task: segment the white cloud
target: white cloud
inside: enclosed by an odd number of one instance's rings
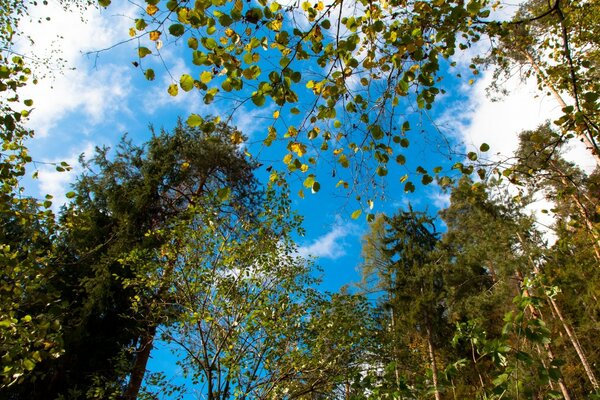
[[[357,236],[358,234],[357,228],[354,224],[348,223],[344,223],[338,218],[329,231],[316,239],[308,245],[300,246],[298,250],[298,254],[303,257],[308,257],[325,258],[334,260],[342,257],[346,255],[347,244],[345,240],[348,236]]]
[[[94,152],[94,145],[91,143],[86,143],[81,147],[71,150],[69,158],[55,158],[42,160],[43,164],[38,169],[38,183],[39,193],[44,195],[49,194],[53,196],[53,208],[55,212],[59,210],[61,206],[67,203],[66,193],[70,191],[69,186],[77,175],[81,172],[81,167],[78,162],[79,156],[83,153],[89,156]],[[55,165],[60,164],[63,160],[73,168],[69,171],[61,172],[57,171]]]
[[[34,44],[24,41],[17,43],[16,51],[39,60],[50,59],[40,64],[32,64],[34,75],[42,77],[37,85],[28,85],[22,91],[22,98],[30,98],[34,100],[34,111],[27,125],[41,136],[45,136],[51,133],[61,120],[73,112],[81,112],[91,125],[103,122],[111,112],[126,109],[126,100],[130,91],[130,74],[125,62],[118,65],[101,65],[102,58],[84,57],[83,53],[90,50],[106,48],[114,44],[126,29],[128,22],[127,18],[105,18],[98,9],[91,7],[83,11],[66,11],[59,5],[52,2],[45,6],[40,5],[32,8],[32,18],[21,22],[20,28],[30,36]],[[114,11],[127,15],[128,9],[120,8]],[[37,22],[49,16],[49,21]]]

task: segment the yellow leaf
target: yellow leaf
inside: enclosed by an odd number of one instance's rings
[[[149,34],[149,36],[150,40],[155,41],[157,41],[160,37],[161,36],[161,32],[157,31],[151,31]]]
[[[335,149],[333,152],[334,155],[338,155],[343,152],[343,149],[341,148],[337,148],[339,149]]]
[[[168,93],[172,96],[177,96],[178,92],[178,86],[175,84],[171,84],[168,88]]]
[[[324,3],[321,1],[319,1],[315,6],[314,8],[318,11],[322,11],[324,8]]]
[[[212,73],[208,71],[204,71],[200,76],[200,79],[202,83],[209,83],[212,79]]]
[[[308,165],[304,164],[302,164],[300,168],[301,171],[303,172],[307,172],[309,168]]]
[[[136,33],[136,32],[135,28],[131,28],[130,27],[129,32],[130,37],[135,37]]]
[[[270,27],[272,31],[278,32],[281,30],[282,26],[282,21],[278,20],[273,20],[272,22],[271,20]]]
[[[154,15],[160,9],[154,5],[151,4],[147,6],[146,11],[150,16]]]
[[[275,112],[274,110],[273,117],[274,118],[276,119],[279,118],[280,112],[281,111],[277,110]]]
[[[306,152],[306,147],[304,144],[297,142],[295,142],[290,145],[290,150],[294,152],[300,157],[302,157]]]
[[[304,192],[301,188],[298,192],[298,196],[302,199],[304,199]]]
[[[241,133],[236,131],[231,135],[231,139],[232,143],[237,145],[243,143],[243,137]]]
[[[292,154],[286,154],[288,155],[284,156],[283,161],[286,165],[289,165],[291,163],[293,156]]]

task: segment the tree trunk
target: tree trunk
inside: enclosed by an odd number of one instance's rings
[[[594,390],[596,391],[600,389],[600,387],[594,373],[580,344],[575,334],[570,327],[568,322],[565,319],[556,301],[551,296],[547,296],[548,303],[550,304],[551,308],[558,318],[560,322],[579,358],[589,380]],[[532,266],[535,275],[540,275],[540,270],[538,266],[529,255],[529,261]],[[522,247],[526,247],[523,239],[519,233],[516,234]]]
[[[592,386],[594,391],[598,391],[600,387],[594,373],[580,344],[575,334],[570,327],[568,323],[564,318],[561,311],[556,302],[552,297],[548,297],[549,302],[559,319],[566,333],[578,356]]]
[[[143,382],[147,365],[153,345],[154,338],[156,333],[156,326],[152,326],[149,330],[142,335],[140,343],[136,352],[136,357],[134,366],[132,370],[127,388],[124,394],[124,400],[136,400]]]
[[[439,389],[437,364],[436,361],[432,342],[430,326],[429,328],[428,324],[426,329],[427,337],[427,341],[432,372],[432,376],[434,388],[434,394],[435,400],[441,400],[441,395]]]
[[[563,396],[565,400],[571,400],[570,396],[561,374],[560,374],[557,382]],[[550,362],[554,361],[555,357],[552,347],[549,343],[545,343],[543,346],[546,352],[548,358]],[[539,312],[533,305],[529,304],[528,307],[533,319],[541,319]],[[519,282],[523,283],[523,276],[521,272],[517,270],[516,275]],[[522,287],[522,292],[524,297],[530,297],[528,290],[524,287]]]

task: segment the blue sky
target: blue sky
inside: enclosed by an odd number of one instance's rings
[[[134,66],[137,42],[131,41],[99,53],[85,54],[89,51],[105,49],[126,39],[137,9],[128,3],[110,6],[107,10],[89,9],[83,14],[66,12],[51,2],[33,11],[52,18],[48,23],[24,22],[21,27],[32,36],[36,44],[21,47],[21,52],[64,58],[64,68],[38,68],[38,74],[48,74],[36,85],[29,85],[23,98],[33,98],[35,109],[28,125],[36,130],[36,137],[29,145],[41,178],[32,184],[35,192],[54,194],[57,205],[64,201],[69,183],[78,172],[77,166],[72,173],[59,173],[43,162],[69,161],[75,167],[80,153],[92,154],[94,146],[113,145],[125,132],[138,143],[147,140],[150,134],[148,126],[169,129],[174,126],[178,117],[186,118],[191,113],[218,114],[232,106],[225,98],[206,107],[198,90],[171,97],[165,89],[184,72],[193,73],[193,66],[186,62],[186,50],[181,43],[166,43],[161,50],[166,70],[161,68],[163,61],[156,59],[150,61],[158,72],[155,82],[147,82],[139,69]],[[542,121],[558,114],[559,108],[550,97],[535,97],[535,86],[517,81],[507,83],[512,95],[500,102],[491,102],[484,93],[491,80],[491,74],[483,73],[472,85],[468,85],[468,53],[456,58],[465,78],[461,80],[448,77],[446,85],[448,93],[439,97],[432,112],[418,112],[407,106],[406,113],[413,126],[422,125],[410,133],[411,145],[406,153],[407,165],[391,170],[385,180],[386,190],[384,197],[376,199],[373,212],[392,212],[410,201],[415,208],[433,212],[447,204],[448,197],[434,185],[424,187],[418,184],[416,193],[408,195],[402,189],[398,178],[408,172],[412,176],[417,165],[429,167],[440,164],[451,165],[461,158],[447,159],[449,149],[472,150],[485,141],[492,147],[487,156],[498,159],[510,154],[516,145],[516,135],[520,130],[533,128]],[[301,254],[319,256],[319,263],[324,269],[325,288],[334,290],[358,277],[355,270],[360,254],[360,237],[368,230],[363,216],[356,220],[349,219],[349,214],[361,205],[334,187],[339,177],[327,179],[331,172],[324,167],[319,173],[322,189],[318,194],[294,199],[295,208],[305,217],[306,236],[298,238]],[[257,110],[249,102],[234,114],[233,123],[252,140],[260,137],[276,108],[271,104]],[[266,165],[280,155],[267,151],[260,154]],[[299,179],[292,183],[293,193],[302,188]],[[582,152],[574,150],[573,159],[583,160]]]
[[[65,67],[58,70],[51,66],[37,69],[38,74],[49,74],[36,85],[28,85],[22,98],[33,98],[35,109],[28,124],[36,131],[36,137],[28,144],[40,175],[38,181],[26,183],[30,192],[36,194],[52,193],[57,205],[64,202],[69,183],[79,171],[76,160],[82,152],[91,155],[95,146],[113,145],[125,132],[140,144],[151,136],[148,127],[171,129],[179,117],[186,118],[190,113],[215,114],[232,106],[223,100],[209,106],[204,105],[199,92],[182,93],[174,99],[165,89],[173,81],[161,66],[156,66],[157,78],[154,82],[146,81],[139,69],[134,66],[137,42],[129,42],[97,54],[85,52],[107,48],[127,38],[135,8],[127,2],[112,6],[107,10],[88,9],[83,16],[63,11],[51,1],[49,5],[38,8],[43,16],[50,16],[51,20],[42,24],[24,22],[21,27],[34,38],[35,46],[23,45],[19,50],[25,53],[63,58]],[[417,129],[411,132],[411,144],[406,154],[407,166],[391,169],[385,181],[387,189],[382,198],[376,199],[373,211],[391,213],[410,202],[416,210],[427,210],[432,214],[448,204],[448,196],[433,185],[425,187],[418,185],[415,193],[405,194],[398,178],[406,173],[413,174],[417,165],[429,167],[440,164],[450,165],[461,158],[447,159],[449,147],[465,152],[477,148],[484,141],[492,146],[487,156],[496,160],[509,156],[516,146],[518,131],[533,128],[545,120],[557,116],[561,109],[550,97],[536,97],[535,85],[514,79],[506,84],[512,95],[499,102],[493,102],[485,96],[485,88],[491,83],[491,73],[483,73],[471,86],[466,81],[448,78],[447,94],[439,97],[433,112],[425,114],[406,108],[412,123],[422,122],[423,133]],[[301,255],[314,256],[323,270],[323,288],[332,291],[359,279],[356,268],[360,261],[361,237],[369,230],[363,215],[354,221],[349,216],[360,204],[334,188],[338,178],[326,178],[332,173],[324,167],[320,172],[322,190],[313,196],[308,191],[304,200],[294,196],[294,207],[305,219],[306,236],[297,238]],[[252,140],[258,137],[272,118],[274,106],[257,109],[248,104],[235,114],[233,123]],[[192,68],[185,60],[185,50],[181,44],[166,44],[161,50],[165,64],[175,79]],[[594,164],[586,158],[585,150],[575,147],[568,156],[591,168]],[[59,173],[46,163],[66,161],[75,167],[71,173]],[[468,55],[459,55],[456,61],[468,76]],[[267,151],[261,154],[267,167],[273,155]],[[301,188],[301,180],[292,181],[293,194]]]

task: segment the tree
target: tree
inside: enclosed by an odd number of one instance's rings
[[[433,221],[425,215],[409,210],[390,217],[381,216],[375,224],[371,233],[365,240],[364,254],[366,255],[363,271],[365,278],[373,281],[373,287],[383,292],[382,304],[385,315],[382,324],[385,330],[389,326],[391,333],[386,344],[386,357],[395,370],[396,387],[400,390],[401,375],[400,364],[411,365],[401,356],[416,357],[415,361],[419,366],[429,365],[435,398],[441,400],[441,385],[439,381],[439,371],[437,351],[440,345],[442,334],[447,327],[444,320],[445,309],[443,300],[444,282],[435,251],[438,239],[436,232],[432,231]],[[418,370],[412,365],[409,369],[409,374],[417,374]],[[413,386],[415,377],[407,377]]]
[[[240,133],[220,123],[206,121],[205,130],[177,127],[172,134],[163,131],[155,136],[144,146],[137,146],[126,140],[121,143],[114,158],[109,158],[108,148],[100,149],[74,187],[73,202],[61,217],[61,228],[57,236],[53,268],[57,273],[50,282],[60,290],[60,299],[69,307],[60,317],[65,330],[63,355],[41,367],[47,376],[33,385],[25,381],[16,391],[24,390],[28,398],[46,398],[59,395],[105,397],[120,390],[129,375],[128,388],[138,385],[135,391],[139,390],[156,327],[161,323],[164,312],[156,307],[166,294],[161,282],[160,273],[168,273],[168,260],[157,258],[156,252],[165,239],[159,234],[177,223],[187,209],[210,195],[221,200],[216,211],[232,218],[252,218],[253,207],[262,200],[253,173],[253,163],[244,156],[231,141],[231,136]],[[129,263],[131,253],[139,255],[135,263]],[[146,270],[150,264],[156,269]]]
[[[564,114],[557,122],[563,134],[558,137],[560,142],[576,137],[583,142],[590,153],[594,156],[597,165],[600,165],[600,150],[598,146],[599,124],[598,82],[597,69],[600,60],[598,56],[600,48],[598,26],[600,11],[598,4],[575,0],[558,0],[553,2],[531,1],[523,4],[510,24],[505,24],[506,28],[500,37],[500,44],[492,53],[497,77],[503,74],[510,75],[515,68],[520,68],[524,77],[533,76],[537,79],[540,92],[551,94],[561,108]]]

